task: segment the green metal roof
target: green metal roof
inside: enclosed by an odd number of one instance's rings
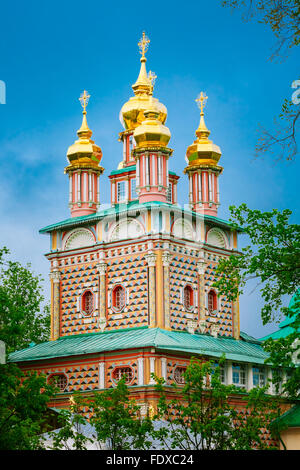
[[[293,321],[294,323],[298,317],[299,317],[300,313],[296,304],[297,298],[299,294],[299,289],[292,297],[289,303],[289,309],[295,310],[295,314],[291,316],[286,316],[284,320],[280,323],[279,324],[279,329],[276,331],[272,333],[261,338],[259,340],[264,341],[270,338],[274,339],[274,340],[287,337],[289,335],[295,332],[295,328],[292,325]],[[298,328],[299,333],[300,332],[300,328]]]
[[[219,357],[225,354],[226,358],[233,361],[250,362],[259,364],[263,364],[268,356],[261,346],[245,340],[236,340],[232,338],[218,337],[216,338],[209,335],[193,334],[185,332],[165,330],[158,328],[152,328],[144,327],[110,331],[99,333],[95,333],[62,337],[57,340],[39,344],[23,350],[12,353],[9,357],[9,362],[15,362],[34,361],[64,357],[99,353],[103,352],[151,347],[164,351],[183,352],[214,357]]]
[[[49,225],[39,230],[40,233],[48,233],[54,230],[74,227],[80,225],[84,225],[88,223],[95,223],[103,218],[107,216],[125,213],[130,210],[149,209],[156,207],[168,207],[175,211],[181,211],[184,213],[192,215],[203,219],[208,222],[212,222],[216,225],[229,229],[231,225],[228,221],[212,216],[200,214],[190,210],[184,209],[177,205],[155,201],[144,203],[140,203],[137,200],[126,203],[121,203],[90,215],[69,218],[57,223]],[[238,229],[238,231],[242,231],[242,229]]]
[[[297,404],[291,408],[286,412],[274,421],[289,427],[300,427],[300,405],[298,404]]]

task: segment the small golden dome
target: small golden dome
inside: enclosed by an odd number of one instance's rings
[[[151,98],[155,103],[156,107],[159,112],[159,121],[163,123],[166,121],[167,115],[167,108],[155,98],[152,98],[154,83],[156,76],[150,72],[147,75],[146,66],[146,59],[145,54],[147,51],[150,41],[143,31],[143,36],[138,45],[139,45],[142,56],[140,60],[141,64],[140,72],[137,81],[132,86],[135,96],[129,99],[122,107],[120,113],[120,120],[126,131],[127,130],[133,130],[141,124],[145,118],[144,113],[149,107],[149,102]]]
[[[92,132],[88,126],[86,116],[86,108],[90,95],[89,96],[85,90],[79,99],[81,102],[83,109],[83,116],[82,123],[80,128],[77,132],[78,138],[68,149],[67,154],[67,158],[70,164],[66,169],[67,172],[73,168],[93,168],[103,170],[99,165],[102,158],[102,151],[100,147],[96,145],[92,139],[91,140]]]
[[[144,111],[145,117],[143,121],[135,130],[133,135],[138,148],[145,147],[166,147],[170,139],[171,135],[170,131],[159,119],[159,110],[156,106],[156,103],[151,100],[149,102],[148,109]]]
[[[219,160],[221,156],[221,151],[219,146],[215,145],[212,141],[208,139],[210,132],[207,128],[204,119],[204,114],[203,110],[207,100],[207,96],[201,92],[200,96],[195,101],[199,103],[200,111],[200,121],[199,126],[196,132],[197,139],[187,148],[186,159],[190,167],[191,166],[205,165],[212,166],[217,166]]]

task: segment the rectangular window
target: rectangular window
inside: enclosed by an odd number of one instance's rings
[[[232,380],[233,384],[239,387],[243,387],[243,389],[246,385],[246,369],[244,365],[238,364],[233,364],[232,367]]]
[[[136,186],[136,179],[134,178],[130,180],[131,188],[131,200],[137,199]]]
[[[126,196],[125,191],[125,181],[122,181],[117,183],[117,201],[120,202],[125,201]]]
[[[266,380],[264,368],[260,367],[253,367],[253,386],[257,386],[261,387],[265,386],[266,382]]]
[[[217,362],[212,365],[212,374],[213,374],[216,367],[219,367],[219,373],[220,373],[219,377],[222,384],[224,384],[226,383],[225,366],[224,364],[220,365]]]

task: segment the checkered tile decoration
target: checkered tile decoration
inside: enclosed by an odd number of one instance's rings
[[[96,266],[97,262],[91,262],[67,266],[61,269],[61,336],[83,333],[87,333],[99,331],[97,323],[97,316],[88,317],[90,318],[89,323],[84,322],[85,317],[77,310],[77,299],[85,287],[91,289],[96,288],[98,292],[99,273]]]
[[[89,390],[98,389],[99,380],[98,363],[93,364],[83,364],[69,365],[62,367],[52,367],[44,368],[40,371],[49,376],[53,374],[62,373],[67,377],[68,384],[64,392],[74,392],[80,390]]]
[[[111,287],[120,283],[124,288],[128,289],[128,302],[125,308],[121,313],[122,317],[114,319],[115,316],[119,317],[110,307],[108,310],[108,325],[107,329],[113,329],[119,327],[139,327],[148,325],[148,283],[147,264],[143,254],[133,254],[130,256],[118,257],[110,259],[108,263],[108,286]]]
[[[232,331],[232,307],[231,302],[227,301],[224,296],[220,296],[219,301],[219,312],[220,316],[218,319],[217,324],[220,328],[219,333],[220,336],[232,336],[233,332]],[[216,265],[217,263],[210,260],[209,259],[206,269],[204,277],[205,287],[210,288],[215,280],[216,278],[215,273]]]
[[[185,313],[183,310],[183,306],[181,296],[182,289],[187,281],[193,284],[197,284],[197,264],[196,259],[178,254],[179,255],[173,255],[170,265],[170,323],[172,329],[181,330],[187,329],[187,322],[191,319],[185,317]]]

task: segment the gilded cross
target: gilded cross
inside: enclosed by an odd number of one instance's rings
[[[206,102],[208,98],[205,94],[201,91],[200,95],[198,97],[195,101],[197,102],[199,109],[200,107],[201,113],[202,114],[203,114],[203,110],[206,104]]]
[[[90,96],[86,90],[84,90],[84,91],[81,95],[79,99],[83,108],[84,111],[82,112],[86,112],[86,107],[88,104]]]
[[[155,81],[157,77],[157,76],[154,72],[150,71],[149,70],[148,77],[151,83],[152,88],[154,87]]]
[[[138,44],[138,45],[140,49],[140,53],[142,54],[142,57],[144,57],[146,52],[147,52],[149,45],[150,41],[148,37],[145,34],[145,32],[143,32],[143,35]]]

